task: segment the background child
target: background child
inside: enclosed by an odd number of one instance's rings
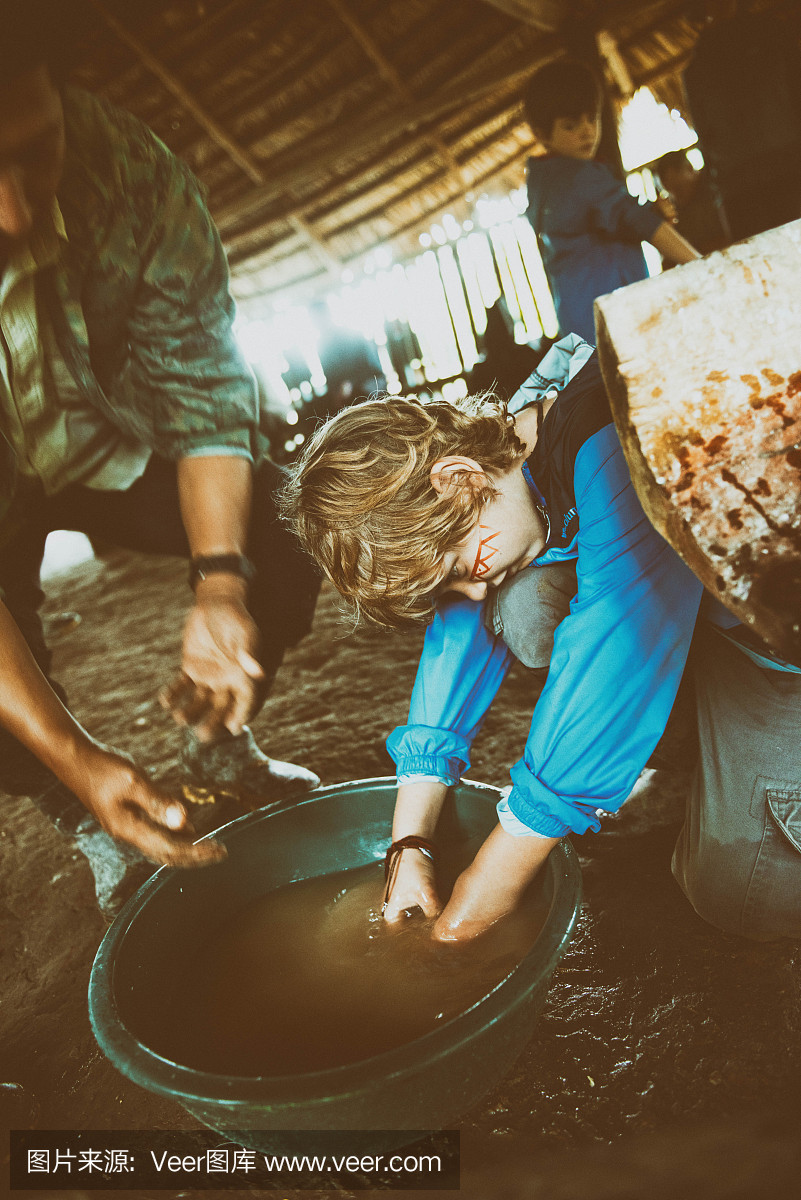
[[[408,838],[424,841],[401,850],[386,916],[394,921],[416,905],[432,918],[441,910],[429,848],[447,790],[468,770],[471,743],[514,656],[526,661],[528,640],[541,640],[543,622],[556,626],[547,680],[536,705],[524,754],[511,770],[513,788],[498,807],[499,823],[459,881],[433,932],[448,941],[474,936],[512,909],[561,836],[600,828],[599,811],[620,808],[665,730],[690,649],[703,592],[701,584],[648,522],[634,492],[595,360],[580,344],[572,354],[555,346],[532,380],[533,403],[512,420],[501,405],[485,399],[427,405],[394,397],[348,409],[317,432],[295,470],[284,505],[303,542],[341,592],[368,618],[388,626],[431,617],[406,725],[393,731],[387,746],[397,765],[399,787],[392,844]],[[701,749],[673,871],[699,913],[721,928],[756,937],[801,935],[801,856],[790,834],[765,839],[765,821],[791,820],[801,802],[775,781],[800,779],[801,672],[739,645],[733,616],[706,596],[706,616],[693,645]],[[540,601],[539,578],[571,561],[576,562],[577,594],[556,618]],[[519,620],[499,630],[492,598],[515,592]],[[542,399],[559,385],[564,387],[552,405]]]
[[[524,109],[532,130],[548,151],[547,156],[528,159],[528,218],[537,236],[562,335],[574,332],[594,344],[593,300],[599,296],[648,276],[641,241],[650,241],[670,263],[683,263],[699,256],[695,250],[673,227],[658,204],[640,205],[605,165],[594,161],[600,138],[600,88],[594,75],[581,61],[559,60],[546,65],[533,75],[524,94]]]

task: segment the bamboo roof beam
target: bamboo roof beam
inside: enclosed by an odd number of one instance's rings
[[[395,154],[406,153],[425,143],[423,138],[415,137],[407,140],[401,145],[364,164],[347,176],[338,178],[297,209],[277,209],[269,214],[268,224],[278,223],[294,212],[306,217],[315,225],[334,217],[336,212],[367,201],[371,196],[380,195],[404,174],[422,170],[425,159],[420,154],[405,162],[401,169],[393,160]],[[485,113],[485,125],[492,126],[492,133],[479,138],[481,127],[473,127],[470,131],[470,143],[463,154],[460,165],[463,175],[471,161],[492,146],[499,136],[506,137],[524,125],[516,112],[517,105],[508,102],[496,105]],[[241,253],[241,247],[251,243],[260,224],[259,220],[224,239],[231,261]],[[433,179],[442,177],[440,171],[415,184],[416,188],[427,186]],[[365,183],[349,192],[344,191],[347,184],[355,184],[364,177],[368,177]],[[535,150],[539,144],[526,132],[526,139],[531,151]],[[473,184],[468,176],[459,191],[471,190]],[[369,219],[369,215],[362,214],[359,219]],[[397,197],[393,197],[389,204],[394,204]],[[505,122],[497,129],[498,121]]]
[[[682,72],[689,63],[692,57],[692,49],[650,70],[632,73],[636,87],[648,86],[672,75]]]
[[[676,0],[676,2],[665,7],[656,18],[641,26],[634,28],[629,34],[618,38],[618,48],[623,51],[640,40],[654,34],[664,32],[672,21],[683,18],[700,29],[703,23],[701,19],[696,16],[690,11],[686,0]]]
[[[614,80],[621,98],[628,100],[634,94],[635,88],[628,66],[620,52],[617,42],[613,34],[606,29],[602,29],[597,33],[596,38],[599,54],[605,61]]]
[[[192,30],[183,26],[176,30],[165,31],[162,27],[159,37],[160,54],[172,61],[180,60],[196,52],[196,45],[201,47],[212,37],[218,40],[216,32],[218,26],[230,20],[231,15],[250,4],[250,0],[228,0],[214,12],[205,12],[202,22],[197,22]],[[142,65],[138,60],[114,77],[114,88],[130,87],[128,103],[135,103],[136,76]],[[151,17],[150,26],[155,23]]]
[[[374,39],[350,10],[344,0],[328,0],[329,5],[399,97],[407,104],[414,103],[415,97]],[[459,164],[450,148],[437,133],[427,135],[429,143],[442,158],[449,170],[455,174],[460,184],[464,183]]]
[[[267,97],[276,102],[272,116],[261,125],[256,140],[251,142],[251,149],[270,172],[273,154],[281,153],[272,147],[279,144],[288,124],[294,125],[297,121],[308,127],[308,97],[299,97],[296,85],[299,78],[316,76],[319,62],[319,53],[305,57],[305,46],[302,64],[296,68],[294,60],[271,74],[269,82],[252,83],[243,90],[233,106],[225,105],[226,120],[232,122],[239,116],[252,115],[254,103],[259,104]],[[345,82],[338,80],[325,90],[325,103],[329,111],[343,114],[349,103],[354,81],[352,77]],[[507,35],[489,42],[482,50],[488,61],[497,54],[502,62],[519,42],[519,34]],[[170,141],[171,147],[181,156],[191,159],[203,142],[202,137],[188,136],[181,141]],[[464,58],[472,67],[457,73],[461,80],[477,75],[475,50]],[[336,127],[336,136],[342,137],[342,125]],[[350,48],[350,40],[346,35],[342,45]],[[449,51],[441,51],[447,64]],[[286,7],[285,0],[279,1]]]
[[[342,160],[344,155],[354,155],[373,145],[380,137],[389,137],[421,122],[442,119],[453,111],[464,112],[468,106],[490,95],[495,95],[501,86],[513,91],[520,87],[538,66],[565,52],[560,39],[549,35],[540,41],[541,53],[533,59],[529,51],[520,56],[520,61],[492,74],[483,76],[482,82],[467,90],[460,90],[456,84],[450,85],[447,90],[416,103],[403,113],[392,113],[369,119],[353,130],[347,143],[332,144],[329,134],[316,135],[286,154],[277,156],[270,164],[270,182],[215,211],[215,218],[220,226],[240,219],[293,187],[318,179],[321,173]]]
[[[230,136],[208,112],[202,107],[194,96],[168,68],[112,14],[105,7],[102,0],[90,0],[91,4],[119,40],[123,42],[149,71],[156,76],[172,95],[176,97],[182,106],[255,185],[262,186],[267,183],[267,175],[250,153]],[[286,219],[306,241],[328,270],[338,271],[341,267],[327,247],[303,218],[299,216],[291,216]]]
[[[558,29],[570,15],[569,7],[560,0],[484,0],[512,18],[550,32]]]

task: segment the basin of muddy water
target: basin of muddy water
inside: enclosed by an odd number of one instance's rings
[[[276,1130],[432,1131],[453,1122],[501,1078],[531,1035],[551,976],[569,940],[580,902],[580,871],[570,844],[559,845],[516,914],[467,947],[438,944],[430,938],[431,923],[417,917],[390,929],[378,915],[395,793],[394,780],[376,779],[323,788],[290,808],[251,813],[216,832],[230,852],[226,862],[197,872],[159,871],[133,898],[104,938],[92,971],[89,1001],[93,1030],[103,1050],[122,1073],[149,1090],[172,1097],[201,1122],[220,1132],[243,1131],[242,1140],[255,1149],[274,1150]],[[452,791],[435,839],[441,849],[438,875],[443,895],[495,823],[496,788],[465,782]],[[394,1140],[384,1132],[360,1144],[383,1150]]]

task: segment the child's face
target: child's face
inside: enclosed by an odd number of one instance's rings
[[[584,113],[578,117],[556,117],[550,137],[541,139],[549,152],[567,157],[588,161],[593,159],[597,151],[601,134],[601,126],[599,113]]]
[[[443,562],[443,571],[436,593],[457,592],[475,600],[484,600],[490,588],[495,588],[528,565],[543,551],[546,539],[545,524],[519,467],[515,467],[491,481],[499,494],[484,506],[478,523],[464,541],[446,553]],[[442,464],[459,464],[456,469],[474,469],[478,471],[482,482],[486,482],[486,477],[477,463],[471,468],[466,467],[470,459],[444,459]]]

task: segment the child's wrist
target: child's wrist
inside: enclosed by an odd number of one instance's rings
[[[392,838],[394,842],[410,835],[431,839],[435,832],[439,817],[449,786],[441,781],[425,781],[404,783],[399,786],[393,821]]]
[[[410,834],[392,842],[387,850],[384,861],[385,886],[381,908],[382,914],[386,912],[397,877],[403,855],[410,852],[415,852],[433,865],[435,854],[435,845],[430,839],[414,834]]]

